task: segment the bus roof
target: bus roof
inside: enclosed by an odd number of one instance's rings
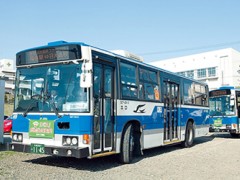
[[[61,40],[59,41],[49,42],[48,44],[44,46],[40,46],[23,50],[18,52],[17,54],[23,52],[28,51],[45,48],[54,47],[54,46],[69,45],[73,44],[75,45],[86,46],[90,47],[94,50],[96,50],[106,54],[109,55],[122,59],[124,59],[130,62],[145,66],[146,67],[151,68],[156,70],[160,70],[163,72],[171,74],[175,76],[181,77],[181,78],[189,80],[194,82],[198,82],[198,83],[207,85],[207,83],[203,82],[193,79],[183,76],[167,70],[157,67],[154,66],[138,60],[128,57],[115,53],[114,52],[103,49],[93,46],[86,44],[82,42],[69,42]]]
[[[23,52],[33,50],[45,48],[51,47],[64,45],[75,44],[83,46],[90,46],[82,42],[69,42],[61,40],[59,41],[49,42],[47,45],[35,47],[27,49],[17,52],[17,54]]]
[[[234,86],[223,86],[219,88],[220,90],[229,89],[235,89]]]

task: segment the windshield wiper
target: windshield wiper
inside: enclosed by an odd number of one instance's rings
[[[50,104],[54,112],[57,116],[58,118],[63,117],[59,114],[58,109],[55,104],[52,100],[48,100],[50,99],[50,96],[46,94],[44,94],[44,96],[39,95],[41,94],[36,94],[32,96],[31,99],[32,101],[27,108],[23,114],[23,117],[26,117],[29,111],[30,112],[33,108],[37,107],[37,100],[41,100],[43,99],[44,101],[48,101]],[[35,106],[34,104],[35,102]]]
[[[59,114],[58,109],[56,106],[55,102],[52,100],[48,101],[50,102],[50,106],[51,105],[54,112],[58,118],[59,118],[63,117]]]
[[[32,109],[37,107],[37,100],[42,99],[42,96],[40,94],[36,94],[32,96],[30,100],[32,100],[32,103],[31,101],[29,105],[23,114],[23,117],[26,117],[28,112],[30,112]],[[35,102],[35,106],[34,104]]]
[[[43,99],[46,103],[47,100],[49,102],[51,107],[58,118],[59,118],[63,117],[59,114],[58,109],[56,106],[55,102],[51,99],[49,98],[51,97],[47,91],[45,94],[44,92]]]
[[[51,95],[50,97],[49,93],[46,92],[43,97],[43,99],[46,103],[47,100],[50,104],[50,105],[54,112],[57,116],[58,118],[63,117],[59,114],[58,109],[59,108],[57,108],[55,103],[51,98],[50,100]]]
[[[210,112],[210,116],[215,116],[217,114],[215,110],[214,112]]]

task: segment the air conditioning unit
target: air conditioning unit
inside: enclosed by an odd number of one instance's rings
[[[127,51],[123,50],[113,50],[110,52],[112,52],[119,55],[129,58],[143,62],[143,57],[137,55]]]

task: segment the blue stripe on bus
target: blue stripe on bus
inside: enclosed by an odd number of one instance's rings
[[[231,117],[227,116],[219,116],[217,117],[209,118],[209,122],[210,124],[214,124],[214,120],[220,120],[218,119],[222,120],[222,124],[237,124],[238,122],[238,117],[236,116],[229,116]]]
[[[144,129],[146,130],[155,129],[160,129],[164,128],[164,123],[163,112],[161,113],[157,113],[157,111],[156,107],[155,107],[151,116],[138,115],[134,116],[120,116],[116,117],[116,120],[117,132],[122,132],[124,126],[127,122],[131,120],[135,120],[139,122],[141,124],[139,125],[144,125]],[[181,117],[182,114],[182,116],[181,120],[178,120],[178,126],[186,126],[187,120],[189,119],[193,119],[195,125],[209,125],[208,112],[209,111],[205,109],[193,108],[181,108],[180,112],[178,107],[178,111],[175,113],[178,113],[178,117]]]
[[[39,120],[41,118],[46,118],[49,120],[55,120],[55,125],[54,129],[55,134],[80,134],[78,135],[87,134],[93,134],[92,126],[93,120],[93,116],[66,115],[59,119],[54,115],[28,115],[27,118],[23,117],[22,115],[18,115],[17,119],[13,119],[13,131],[18,132],[29,132],[29,119],[35,120]],[[124,126],[128,121],[132,120],[136,120],[140,122],[140,125],[144,125],[144,129],[160,129],[164,128],[164,123],[163,112],[157,112],[157,105],[150,116],[148,116],[141,114],[137,114],[134,116],[116,116],[115,120],[116,124],[115,123],[115,128],[118,132],[122,132]],[[178,120],[179,126],[185,126],[188,119],[193,118],[195,125],[209,124],[207,116],[208,114],[208,110],[195,108],[182,108],[179,112],[179,107],[177,113],[180,118],[182,114],[182,119]],[[70,122],[70,129],[59,129],[57,125],[59,121],[60,122]]]
[[[80,134],[78,135],[85,134],[91,134],[92,120],[93,117],[91,116],[63,116],[62,118],[58,119],[57,116],[49,115],[28,115],[27,118],[23,117],[22,115],[18,115],[17,119],[14,119],[13,122],[13,129],[11,130],[18,132],[28,132],[29,130],[29,120],[38,120],[41,118],[46,118],[49,120],[55,120],[54,131],[55,134]],[[61,122],[69,122],[70,128],[68,129],[61,129],[58,127],[58,123]]]

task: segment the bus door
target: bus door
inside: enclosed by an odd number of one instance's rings
[[[175,140],[175,141],[179,139],[178,131],[180,130],[179,125],[178,111],[179,99],[179,84],[169,81],[164,81],[164,91],[163,89],[164,97],[164,143],[166,143],[171,142]]]
[[[93,152],[94,154],[102,152],[112,151],[114,142],[113,143],[114,137],[114,133],[113,135],[114,129],[114,117],[113,113],[114,105],[114,75],[113,77],[114,72],[114,68],[110,66],[101,64],[94,64],[94,70],[93,75],[94,73],[93,82],[93,95],[94,110],[93,115],[94,113],[93,134],[93,139],[94,143],[93,148]]]
[[[238,123],[237,130],[240,131],[240,126],[239,128],[240,124],[239,125],[240,121],[240,91],[236,91],[236,101],[237,115],[238,118],[237,125]]]

